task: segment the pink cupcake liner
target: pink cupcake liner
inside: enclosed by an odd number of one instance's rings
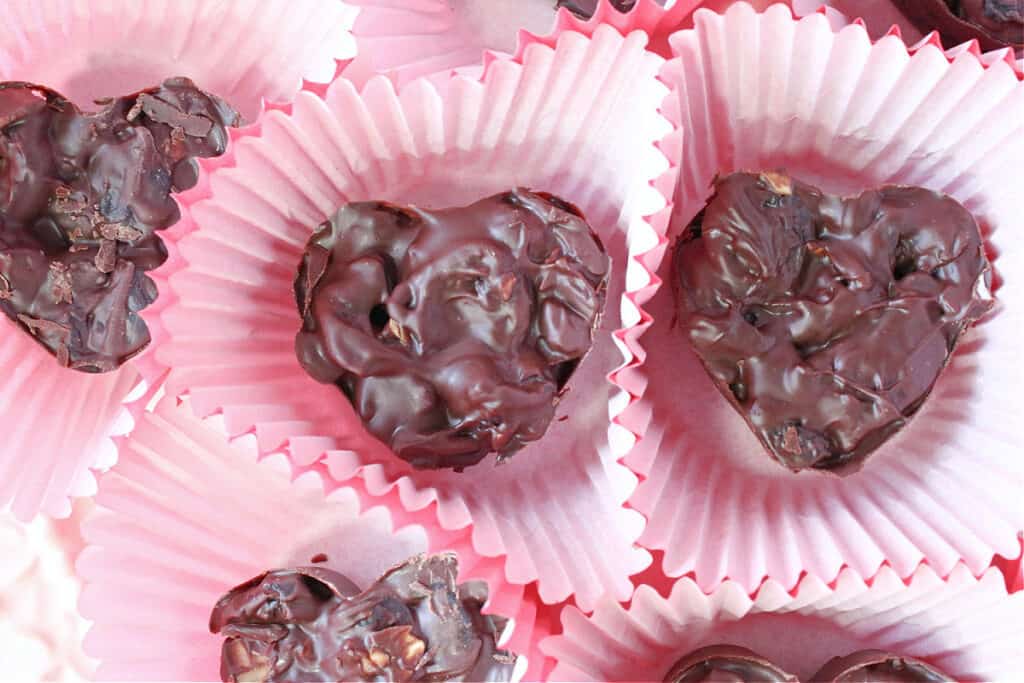
[[[88,680],[95,666],[82,652],[81,643],[87,623],[76,613],[75,606],[79,591],[79,586],[48,521],[42,518],[26,526],[7,513],[0,513],[0,659],[6,680],[28,683],[59,680],[71,683]]]
[[[891,34],[902,38],[914,53],[926,45],[943,48],[941,39],[936,32],[923,33],[906,19],[902,12],[893,6],[890,0],[792,0],[793,13],[799,18],[815,13],[822,13],[836,30],[855,22],[861,23],[872,37],[877,39]],[[973,41],[959,46],[948,45],[945,50],[948,57],[952,58],[964,51],[972,52],[986,65],[1000,61],[1004,61],[1013,66],[1019,78],[1024,76],[1024,60],[1016,58],[1012,50],[1003,49],[982,53],[977,43]]]
[[[111,466],[118,458],[112,437],[129,432],[133,423],[129,405],[140,394],[142,387],[138,373],[132,367],[124,367],[119,372],[97,375],[75,372],[59,367],[53,357],[25,333],[4,317],[0,322],[0,366],[5,370],[0,382],[0,428],[6,435],[0,450],[0,510],[7,508],[20,520],[29,521],[40,511],[56,517],[67,517],[71,511],[70,498],[92,495],[97,487],[92,470],[101,470]]]
[[[843,570],[832,587],[811,576],[804,579],[792,595],[779,583],[770,580],[751,598],[743,585],[728,581],[708,596],[689,578],[678,579],[667,599],[648,586],[640,586],[628,607],[604,599],[589,618],[570,605],[562,613],[563,633],[541,641],[540,650],[558,661],[549,681],[661,681],[673,663],[692,650],[711,644],[730,643],[751,649],[806,681],[830,659],[862,649],[880,649],[923,659],[961,681],[1015,681],[1020,671],[1020,623],[1024,616],[1024,593],[1007,594],[1000,573],[993,569],[976,579],[967,568],[960,564],[946,580],[924,566],[905,583],[888,567],[867,583],[851,570]]]
[[[26,80],[48,85],[84,107],[100,97],[124,95],[158,83],[170,76],[189,76],[201,87],[225,98],[250,121],[259,114],[262,101],[290,101],[305,80],[324,84],[334,77],[338,60],[349,59],[356,53],[350,30],[357,10],[344,2],[313,0],[262,0],[256,12],[249,0],[202,1],[198,0],[53,0],[43,3],[32,0],[7,0],[0,9],[0,80]]]
[[[85,639],[85,651],[99,660],[98,680],[218,680],[221,638],[208,632],[209,613],[218,598],[230,588],[268,569],[308,565],[319,552],[329,556],[325,566],[342,572],[358,583],[368,583],[393,564],[423,551],[454,550],[460,557],[460,579],[488,579],[492,598],[488,608],[513,617],[523,633],[514,643],[531,648],[532,612],[522,609],[522,588],[502,582],[491,561],[473,554],[465,534],[452,534],[413,522],[397,526],[385,506],[370,507],[367,495],[358,488],[329,486],[316,470],[294,471],[288,459],[280,454],[260,458],[252,436],[230,441],[219,418],[197,419],[188,403],[166,397],[140,418],[137,428],[120,445],[124,452],[118,467],[102,477],[96,511],[83,526],[87,545],[76,565],[84,586],[79,606],[82,614],[94,623]]]
[[[158,355],[170,367],[169,392],[189,395],[200,414],[221,413],[233,435],[253,431],[264,451],[287,446],[296,463],[307,464],[327,456],[339,481],[364,472],[374,494],[396,485],[411,510],[437,499],[441,525],[452,530],[474,523],[473,546],[486,557],[508,554],[507,577],[516,584],[539,580],[541,598],[552,603],[575,593],[583,605],[608,589],[625,598],[632,589],[627,577],[648,565],[648,553],[633,547],[643,520],[621,506],[636,481],[617,461],[637,436],[614,419],[641,391],[629,374],[643,356],[637,340],[650,321],[640,308],[659,283],[649,277],[665,247],[666,199],[675,174],[655,142],[671,128],[656,110],[668,91],[654,76],[663,60],[644,51],[645,36],[638,32],[624,37],[608,26],[591,37],[565,32],[555,48],[537,44],[525,48],[522,61],[494,60],[482,81],[455,75],[442,85],[420,79],[397,92],[389,79],[375,78],[360,93],[346,80],[335,81],[324,99],[301,94],[289,117],[277,111],[264,118],[261,135],[241,141],[234,150],[238,166],[211,174],[212,199],[192,207],[199,228],[179,245],[190,265],[170,280],[180,300],[163,317],[171,338]],[[491,460],[464,474],[414,473],[367,434],[341,393],[308,377],[294,357],[294,335],[301,325],[291,292],[294,270],[311,230],[345,202],[375,198],[432,206],[455,205],[521,184],[557,193],[582,206],[618,265],[596,348],[579,371],[560,414],[575,416],[568,423],[556,422],[545,439],[496,470]],[[577,539],[553,544],[542,527],[550,522],[554,529],[573,529]],[[489,478],[484,491],[472,485],[480,476]],[[610,372],[620,388],[605,381]],[[599,536],[604,545],[584,541]]]
[[[944,575],[961,559],[978,575],[989,565],[994,553],[1015,556],[1024,513],[1018,498],[1024,479],[1016,417],[1024,407],[1017,389],[1024,381],[1015,332],[1024,324],[1024,250],[1017,236],[1024,234],[1024,199],[1013,182],[1024,156],[1024,87],[1005,63],[985,67],[969,53],[949,61],[938,48],[926,47],[911,55],[895,36],[872,43],[861,26],[850,26],[834,34],[821,14],[794,21],[788,8],[777,6],[760,15],[741,3],[721,15],[698,10],[695,29],[672,38],[677,55],[661,73],[677,94],[678,106],[666,109],[685,132],[672,226],[685,226],[703,206],[715,175],[741,169],[782,168],[829,191],[850,192],[883,183],[919,184],[949,193],[967,206],[982,223],[996,265],[998,312],[970,333],[917,418],[870,459],[861,472],[843,479],[815,471],[795,475],[772,462],[742,419],[720,395],[682,335],[669,324],[675,312],[671,288],[663,287],[647,307],[655,322],[643,340],[649,354],[640,371],[648,383],[644,397],[621,418],[645,435],[624,462],[644,479],[628,502],[648,519],[640,544],[664,552],[664,571],[671,576],[691,575],[707,591],[729,577],[751,592],[767,577],[793,588],[804,570],[830,580],[845,565],[870,576],[885,562],[906,578],[924,561]],[[668,264],[660,275],[671,277]]]

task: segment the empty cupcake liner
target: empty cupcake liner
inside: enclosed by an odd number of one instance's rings
[[[225,591],[269,569],[308,565],[321,552],[328,558],[323,566],[340,571],[359,584],[368,584],[392,565],[418,553],[453,549],[460,558],[460,580],[479,578],[490,580],[490,607],[516,619],[524,632],[516,644],[529,646],[533,615],[527,610],[520,614],[522,588],[503,583],[490,560],[474,555],[466,537],[409,522],[398,526],[384,506],[369,507],[366,493],[355,487],[325,486],[325,479],[314,470],[294,471],[287,457],[275,454],[260,459],[252,436],[230,441],[219,418],[197,419],[188,403],[166,397],[141,416],[137,428],[121,442],[122,462],[102,478],[95,513],[86,521],[83,531],[87,544],[76,565],[84,584],[79,609],[93,624],[85,640],[85,651],[99,660],[98,680],[218,680],[221,638],[208,632],[209,611]]]
[[[835,30],[854,22],[863,24],[869,35],[876,39],[892,34],[902,38],[914,53],[926,45],[943,48],[943,42],[936,32],[924,33],[907,20],[905,16],[888,0],[792,0],[793,13],[799,18],[815,13],[820,13],[827,17]],[[1008,48],[982,53],[975,41],[961,45],[945,45],[947,57],[954,58],[964,50],[974,53],[982,63],[987,64],[1003,61],[1013,66],[1019,78],[1024,76],[1024,59],[1017,59],[1012,50]]]
[[[256,12],[250,0],[153,0],[142,3],[132,0],[7,0],[0,9],[0,80],[26,80],[48,85],[84,107],[96,99],[130,93],[160,82],[171,76],[189,76],[201,87],[230,101],[249,121],[260,112],[261,101],[290,101],[305,80],[324,84],[335,76],[338,60],[349,59],[356,53],[350,30],[357,10],[345,2],[313,0],[263,0]]]
[[[928,401],[911,423],[870,458],[861,472],[844,478],[817,472],[790,473],[770,459],[738,413],[720,395],[680,332],[670,324],[675,312],[671,287],[663,287],[647,307],[655,322],[644,338],[646,393],[621,419],[645,434],[625,462],[644,479],[628,502],[648,518],[641,545],[664,552],[664,571],[671,576],[691,575],[707,591],[729,577],[751,592],[767,577],[793,588],[804,570],[830,580],[845,565],[870,576],[885,562],[906,578],[924,561],[944,575],[962,558],[976,575],[989,566],[994,553],[1015,557],[1024,511],[1018,502],[1024,475],[1015,416],[1024,408],[1017,388],[1024,380],[1016,338],[1024,319],[1024,248],[1024,200],[1014,180],[1024,156],[1024,87],[1005,63],[985,67],[970,53],[949,61],[938,48],[926,46],[912,55],[895,36],[872,43],[860,25],[833,32],[821,14],[795,21],[787,8],[778,5],[759,15],[742,3],[720,15],[698,10],[695,30],[672,37],[677,56],[661,73],[678,95],[678,106],[665,111],[685,130],[671,236],[703,207],[714,176],[742,169],[782,169],[832,192],[851,192],[887,182],[923,185],[953,195],[978,217],[995,261],[998,312],[968,334]],[[671,278],[669,257],[659,275]]]
[[[141,394],[145,384],[134,369],[127,366],[116,372],[98,375],[75,372],[59,366],[52,355],[4,317],[0,321],[0,365],[5,371],[0,381],[0,424],[6,437],[0,448],[0,510],[7,508],[19,519],[28,521],[41,511],[51,516],[66,517],[71,513],[70,497],[91,496],[97,490],[93,471],[110,467],[118,457],[112,437],[129,432],[133,423],[130,406]]]
[[[8,513],[0,513],[0,640],[0,662],[7,680],[28,683],[59,680],[71,683],[89,680],[95,664],[84,656],[81,646],[87,623],[76,613],[75,605],[79,591],[79,586],[48,520],[39,519],[28,525],[22,524]]]
[[[922,567],[905,583],[888,567],[867,583],[851,570],[844,570],[831,587],[812,577],[804,578],[792,595],[779,583],[770,580],[751,598],[743,585],[727,581],[708,596],[690,578],[679,579],[666,599],[648,586],[640,586],[628,607],[604,599],[589,618],[570,605],[562,613],[563,633],[541,641],[540,650],[558,660],[549,681],[660,681],[679,658],[700,647],[724,642],[749,648],[807,682],[830,659],[864,649],[880,649],[922,659],[960,681],[1009,681],[1018,678],[1021,638],[1018,625],[1024,616],[1024,592],[1008,595],[1000,573],[993,569],[977,579],[961,564],[945,581],[928,567]]]
[[[668,90],[654,77],[663,60],[645,51],[645,36],[638,32],[624,37],[610,27],[589,37],[565,32],[554,48],[538,44],[525,48],[522,61],[498,60],[491,63],[482,81],[456,75],[440,86],[420,79],[397,92],[389,79],[376,77],[360,93],[346,80],[335,81],[324,99],[300,93],[289,116],[275,111],[264,118],[261,134],[235,145],[237,165],[211,174],[212,199],[192,206],[198,229],[179,244],[189,266],[170,279],[179,301],[162,316],[172,339],[158,351],[160,360],[174,368],[168,381],[171,394],[187,393],[200,414],[222,413],[232,434],[254,431],[264,451],[285,446],[300,465],[315,461],[331,450],[332,473],[341,480],[367,471],[367,483],[376,494],[395,484],[412,510],[436,498],[440,524],[452,530],[475,522],[474,547],[485,556],[508,554],[508,580],[524,584],[539,578],[542,598],[558,602],[575,591],[585,605],[607,589],[623,597],[632,589],[627,577],[649,563],[647,552],[632,547],[643,521],[621,505],[635,484],[635,477],[616,461],[636,438],[613,419],[643,390],[630,384],[629,374],[642,357],[637,338],[650,322],[640,308],[658,284],[648,276],[665,246],[666,198],[674,181],[673,170],[655,143],[670,127],[657,111]],[[335,387],[318,384],[303,371],[294,354],[294,337],[301,324],[291,289],[295,268],[311,230],[347,201],[375,198],[434,207],[457,205],[520,185],[551,191],[581,206],[613,257],[614,272],[602,329],[558,413],[571,419],[555,422],[544,439],[495,470],[492,458],[465,474],[413,473],[364,431],[345,398]],[[575,538],[554,544],[549,536],[573,528]],[[621,378],[619,389],[605,379],[610,372]],[[489,480],[483,491],[474,483],[483,476]]]

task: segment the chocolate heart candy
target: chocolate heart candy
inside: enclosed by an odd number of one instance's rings
[[[603,309],[610,263],[602,245],[577,208],[553,196],[520,189],[487,198],[465,207],[433,211],[378,202],[350,203],[319,228],[307,246],[296,281],[297,303],[305,321],[295,343],[300,364],[317,380],[336,384],[347,395],[368,429],[416,468],[462,468],[475,464],[492,451],[505,458],[545,433],[566,383],[590,347]]]
[[[966,328],[993,306],[988,289],[990,270],[978,225],[969,212],[952,198],[923,188],[886,186],[851,197],[832,196],[778,173],[736,173],[716,181],[713,198],[681,238],[673,255],[682,327],[712,379],[777,461],[794,471],[814,467],[846,474],[904,425],[924,402]]]
[[[893,4],[925,35],[934,30],[940,34],[946,47],[951,47],[976,39],[982,50],[994,50],[1002,48],[1013,48],[1019,55],[1024,49],[1024,0],[893,0]]]
[[[156,232],[172,226],[181,215],[171,193],[188,189],[198,181],[198,168],[193,158],[223,154],[228,140],[226,126],[238,125],[238,115],[226,103],[199,90],[190,80],[181,78],[166,80],[161,86],[107,102],[99,112],[86,114],[51,89],[26,83],[0,83],[0,309],[58,358],[59,364],[87,372],[111,371],[143,349],[150,340],[148,328],[138,313],[157,298],[156,285],[144,274],[162,264],[168,255]]]

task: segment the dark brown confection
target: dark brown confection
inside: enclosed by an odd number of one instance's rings
[[[796,677],[786,672],[759,655],[748,649],[731,645],[715,645],[702,648],[692,652],[677,662],[665,677],[665,683],[784,683],[799,681]]]
[[[555,4],[556,8],[564,7],[581,18],[586,19],[593,17],[598,5],[601,0],[557,0]],[[636,0],[610,0],[611,6],[617,10],[624,13],[629,12],[636,5]]]
[[[811,679],[816,682],[831,683],[951,683],[956,680],[940,672],[922,661],[877,650],[865,650],[842,657],[836,657],[831,660]]]
[[[218,601],[211,615],[210,630],[227,638],[222,646],[221,679],[228,682],[363,681],[510,681],[516,657],[496,645],[507,620],[480,612],[487,599],[487,586],[481,582],[457,583],[457,561],[453,552],[430,556],[418,556],[390,570],[362,593],[350,580],[335,572],[319,567],[267,572],[233,589]]]
[[[981,49],[986,51],[1009,47],[1015,50],[1019,57],[1024,50],[1024,0],[893,0],[894,4],[914,26],[926,34],[933,30],[937,31],[942,38],[945,47],[952,47],[971,40],[978,40]]]
[[[969,212],[952,198],[923,188],[886,186],[847,198],[831,196],[779,173],[736,173],[716,181],[713,198],[679,241],[674,256],[683,330],[712,378],[778,462],[793,470],[818,467],[846,474],[905,424],[924,402],[965,329],[994,305],[988,292],[990,271],[978,225]]]
[[[475,464],[492,451],[506,457],[545,433],[566,383],[590,347],[604,304],[610,262],[599,240],[575,207],[553,196],[520,189],[486,198],[466,207],[432,211],[377,202],[350,203],[317,230],[307,246],[296,280],[297,303],[305,321],[295,344],[300,363],[318,382],[334,383],[346,394],[370,431],[416,468],[462,468]]]
[[[238,125],[238,115],[224,102],[197,89],[189,79],[179,78],[124,98],[102,102],[104,109],[87,115],[57,93],[42,86],[14,82],[0,83],[0,309],[58,358],[61,365],[88,372],[109,372],[142,350],[151,338],[139,312],[156,299],[156,286],[144,273],[161,265],[168,255],[156,232],[174,224],[181,214],[170,193],[191,188],[198,180],[198,167],[193,158],[223,154],[228,140],[226,126]]]

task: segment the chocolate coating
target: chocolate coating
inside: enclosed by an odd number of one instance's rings
[[[267,572],[233,589],[218,601],[211,614],[210,631],[226,636],[222,647],[221,678],[225,682],[330,681],[510,681],[516,656],[496,648],[506,619],[480,613],[487,598],[487,586],[481,582],[457,583],[457,559],[452,552],[437,555],[414,557],[388,571],[375,583],[362,592],[348,579],[333,571],[318,567]]]
[[[735,173],[716,181],[713,198],[676,245],[675,262],[682,327],[716,386],[743,416],[774,459],[790,469],[819,468],[846,474],[904,425],[924,402],[965,329],[993,306],[988,290],[990,271],[978,225],[969,212],[952,198],[923,188],[887,186],[847,198],[832,196],[781,174]]]
[[[87,114],[54,91],[41,86],[15,82],[0,83],[0,309],[55,356],[61,365],[88,372],[109,372],[142,350],[151,338],[139,312],[157,298],[156,285],[144,274],[166,261],[167,252],[156,232],[174,224],[181,214],[170,193],[191,188],[198,180],[198,167],[193,158],[223,154],[228,140],[226,127],[238,124],[238,115],[223,101],[196,88],[188,79],[178,78],[130,96],[103,102],[103,110]]]
[[[665,683],[773,683],[796,682],[798,679],[749,649],[731,645],[713,645],[695,650],[678,661],[664,678]]]
[[[993,50],[1008,47],[1014,49],[1019,57],[1024,50],[1024,0],[893,0],[893,4],[922,32],[938,31],[946,47],[951,47],[972,40],[977,40],[982,50]]]
[[[299,362],[317,381],[336,384],[348,397],[370,431],[417,468],[465,468],[494,451],[504,458],[545,433],[566,383],[590,347],[604,304],[610,262],[601,243],[574,206],[550,195],[520,189],[486,198],[466,207],[433,211],[378,202],[350,203],[317,230],[307,246],[294,287],[304,324],[295,341]]]
[[[950,683],[956,680],[919,660],[893,654],[878,650],[864,650],[842,657],[833,657],[811,680],[826,683]]]

